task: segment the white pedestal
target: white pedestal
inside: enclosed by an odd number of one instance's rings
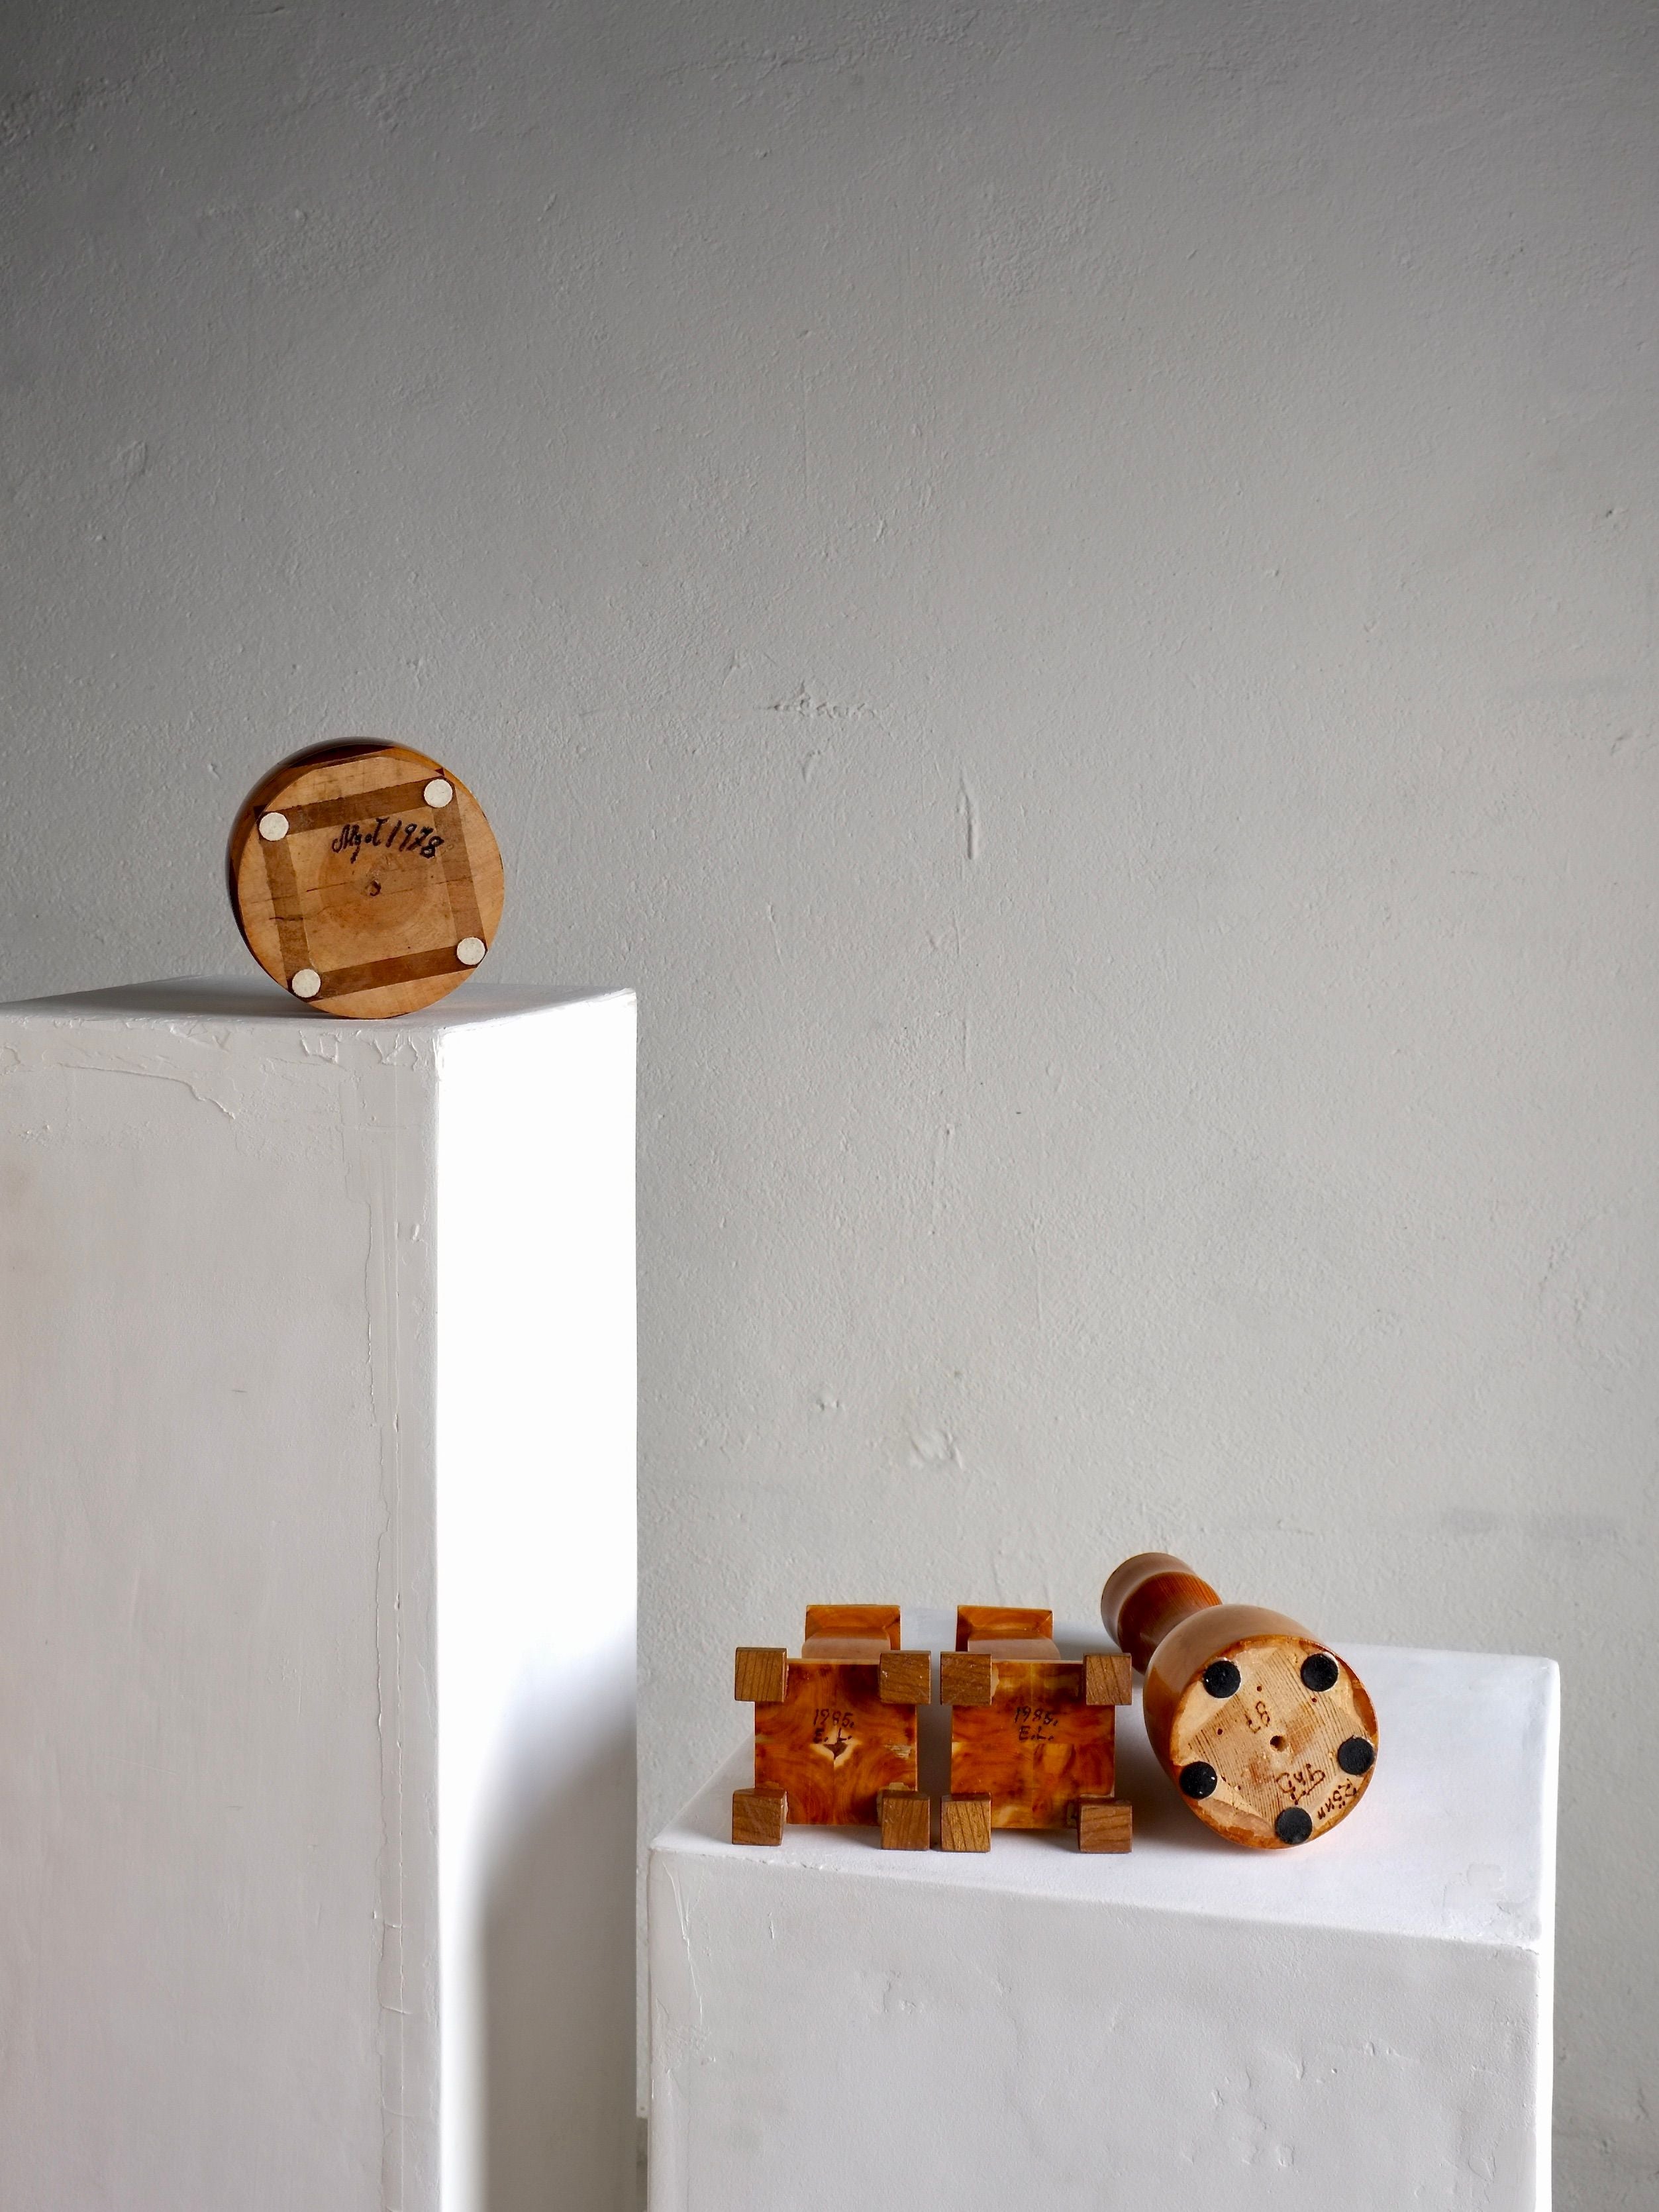
[[[550,2204],[624,2212],[633,2191],[635,1413],[633,1231],[634,1004],[628,994],[462,993],[423,1016],[362,1026],[304,1014],[274,988],[163,984],[0,1009],[0,2191],[9,2212],[188,2212],[254,2204],[302,2212],[461,2212]]]
[[[1187,1814],[1152,1760],[1138,1711],[1120,1714],[1120,1789],[1135,1805],[1132,1854],[1083,1857],[1069,1838],[999,1831],[988,1856],[881,1852],[870,1832],[790,1828],[775,1850],[729,1844],[730,1791],[748,1779],[745,1747],[657,1841],[651,1854],[652,2212],[787,2205],[790,2212],[845,2212],[852,2205],[948,2206],[951,2212],[1310,2212],[1539,2211],[1548,2204],[1557,1673],[1552,1662],[1344,1646],[1375,1696],[1382,1753],[1364,1806],[1307,1851],[1248,1852],[1221,1842]],[[907,1614],[906,1645],[946,1642],[947,1614]]]

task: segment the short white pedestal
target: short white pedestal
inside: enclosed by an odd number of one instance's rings
[[[1134,1802],[1135,1846],[1128,1856],[1081,1856],[1069,1839],[999,1831],[987,1856],[881,1852],[871,1832],[789,1829],[775,1850],[729,1844],[730,1791],[748,1778],[745,1749],[657,1841],[651,1854],[652,2212],[847,2212],[849,2206],[947,2206],[951,2212],[1539,2212],[1548,2204],[1557,1674],[1549,1661],[1346,1647],[1376,1700],[1383,1753],[1365,1803],[1345,1826],[1304,1852],[1250,1853],[1221,1843],[1186,1813],[1152,1761],[1138,1711],[1120,1715],[1121,1790]],[[906,1644],[943,1642],[947,1615],[907,1615]]]
[[[9,2212],[186,2212],[255,2204],[297,2212],[467,2212],[548,2203],[625,2212],[633,2190],[634,1528],[633,1004],[627,994],[491,995],[480,980],[426,1015],[362,1026],[309,1015],[264,987],[160,985],[0,1009],[0,2192]]]

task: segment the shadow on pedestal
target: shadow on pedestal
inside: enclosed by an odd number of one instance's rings
[[[483,1955],[485,2172],[484,2212],[634,2212],[635,2187],[635,1744],[632,1724],[621,1727],[521,1819],[515,1840],[494,1872],[485,1906]],[[590,2001],[594,1990],[605,1993],[601,2009]]]

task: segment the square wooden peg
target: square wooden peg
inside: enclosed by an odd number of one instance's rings
[[[883,1703],[914,1705],[926,1705],[931,1701],[932,1668],[931,1653],[917,1650],[893,1650],[883,1653],[878,1662],[879,1696]]]
[[[786,1793],[774,1790],[740,1789],[733,1792],[732,1839],[734,1844],[775,1845],[781,1843],[787,1815]]]
[[[1078,1814],[1079,1845],[1080,1851],[1092,1853],[1127,1853],[1132,1848],[1132,1809],[1128,1802],[1106,1798],[1083,1798],[1079,1801]]]
[[[947,1652],[940,1656],[939,1698],[942,1704],[952,1706],[988,1705],[994,1701],[994,1662],[988,1656]]]
[[[941,1847],[944,1850],[989,1852],[991,1838],[991,1800],[989,1795],[947,1796],[941,1800]]]
[[[787,1684],[787,1656],[785,1648],[737,1647],[735,1656],[734,1699],[740,1702],[779,1703],[786,1698]]]
[[[1085,1656],[1085,1703],[1091,1706],[1126,1705],[1132,1702],[1133,1670],[1130,1657],[1125,1653],[1091,1652]]]
[[[927,1850],[931,1844],[931,1799],[919,1793],[891,1790],[881,1792],[878,1801],[883,1850]]]

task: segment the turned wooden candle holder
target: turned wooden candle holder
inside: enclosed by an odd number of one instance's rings
[[[818,1606],[808,1607],[800,1657],[792,1660],[783,1648],[740,1647],[736,1651],[734,1696],[754,1705],[754,1786],[732,1795],[732,1841],[738,1844],[776,1844],[786,1823],[821,1826],[878,1825],[883,1849],[927,1850],[931,1840],[931,1802],[917,1790],[917,1706],[931,1700],[932,1654],[900,1649],[900,1609],[896,1606]]]
[[[1345,1819],[1365,1792],[1374,1765],[1377,1739],[1376,1714],[1364,1686],[1349,1665],[1294,1621],[1272,1610],[1224,1602],[1189,1565],[1170,1554],[1148,1553],[1125,1560],[1107,1580],[1101,1601],[1104,1626],[1144,1676],[1143,1711],[1153,1752],[1194,1814],[1228,1840],[1255,1848],[1285,1848],[1324,1834]]]
[[[941,1845],[945,1850],[988,1850],[993,1828],[1074,1829],[1085,1851],[1127,1851],[1131,1843],[1131,1808],[1115,1799],[1115,1708],[1132,1698],[1131,1668],[1121,1653],[1096,1653],[1067,1662],[1052,1638],[1053,1613],[1046,1609],[963,1607],[957,1611],[955,1651],[940,1657],[940,1700],[951,1708],[950,1791],[941,1806]]]

